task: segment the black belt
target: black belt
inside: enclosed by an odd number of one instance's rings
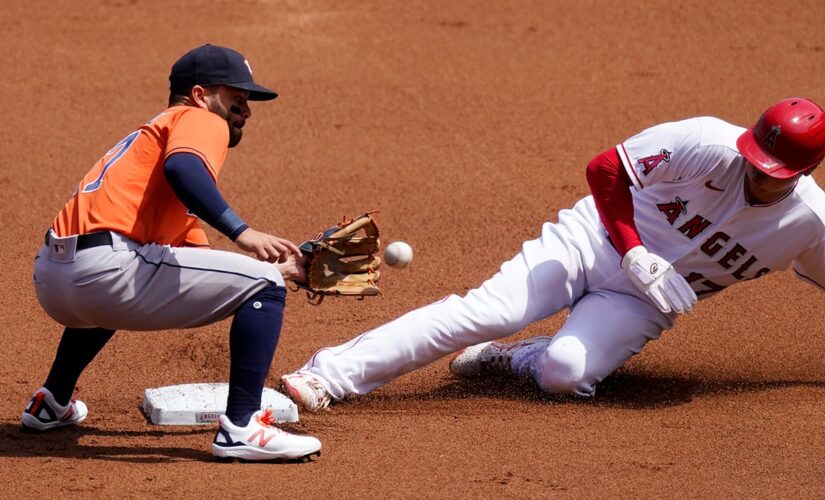
[[[77,237],[76,251],[107,245],[112,247],[113,240],[110,232],[106,231],[98,232],[81,235]],[[50,232],[46,232],[46,245],[49,245],[49,238]]]

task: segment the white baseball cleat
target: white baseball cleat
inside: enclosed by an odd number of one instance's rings
[[[284,390],[288,393],[292,400],[311,412],[316,412],[322,409],[328,408],[332,398],[328,391],[321,382],[317,376],[305,371],[298,371],[289,374],[283,375],[281,381]]]
[[[232,458],[251,461],[284,460],[295,460],[308,459],[313,455],[320,455],[321,443],[315,437],[292,434],[282,430],[275,426],[275,418],[272,414],[271,408],[254,413],[246,427],[239,427],[235,425],[224,415],[219,416],[219,427],[212,444],[212,452],[214,456],[221,458]]]
[[[458,377],[471,378],[500,374],[521,376],[525,375],[524,370],[535,355],[552,342],[553,336],[539,336],[513,343],[487,342],[468,347],[456,354],[454,358],[450,361],[449,368],[452,374]]]
[[[28,429],[43,431],[63,426],[76,425],[85,420],[88,414],[88,407],[81,401],[72,399],[64,406],[58,404],[53,395],[47,388],[43,387],[36,391],[21,416],[21,424]]]

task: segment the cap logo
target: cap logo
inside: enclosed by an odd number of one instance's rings
[[[781,129],[779,125],[774,125],[769,133],[765,137],[762,142],[770,151],[774,150],[776,142],[777,137],[781,135]]]
[[[252,73],[252,69],[251,66],[248,61],[249,60],[244,59],[244,63],[248,69],[251,76]]]

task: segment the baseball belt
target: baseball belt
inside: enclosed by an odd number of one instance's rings
[[[112,246],[113,240],[110,232],[106,231],[96,232],[77,236],[76,251],[102,246]],[[46,232],[45,239],[45,244],[49,246],[50,236],[52,231],[51,229]]]

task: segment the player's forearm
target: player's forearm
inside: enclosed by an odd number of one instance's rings
[[[164,175],[175,193],[185,206],[202,220],[234,241],[241,233],[249,227],[231,208],[221,195],[214,182],[200,158],[190,153],[177,153],[169,157],[164,164]]]
[[[632,195],[630,191],[631,182],[622,168],[617,152],[613,148],[594,157],[586,168],[586,177],[595,201],[600,218],[620,256],[623,256],[632,248],[643,244],[634,220],[634,212]]]

